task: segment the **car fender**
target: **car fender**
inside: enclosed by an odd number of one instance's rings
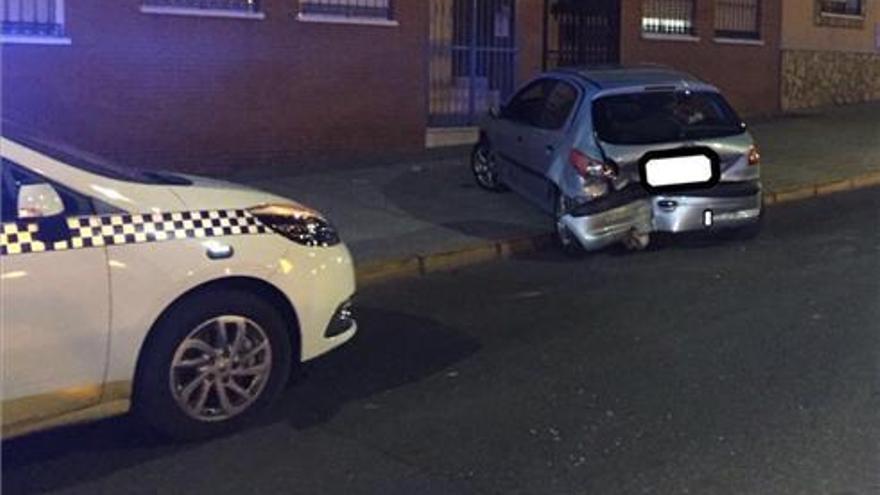
[[[218,237],[208,240],[185,240],[152,243],[148,246],[126,245],[108,247],[108,259],[112,297],[111,304],[111,337],[106,382],[110,384],[119,383],[131,383],[143,344],[157,320],[168,307],[188,292],[207,283],[234,277],[248,277],[268,281],[277,270],[290,242],[273,234]],[[224,259],[210,259],[207,250],[212,246],[223,245],[232,248],[232,256]]]

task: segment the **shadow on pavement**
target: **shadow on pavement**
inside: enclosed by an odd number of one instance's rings
[[[293,388],[270,413],[271,421],[286,420],[296,429],[305,429],[328,421],[344,404],[373,396],[415,382],[442,371],[476,353],[482,347],[476,339],[430,319],[373,308],[363,308],[358,311],[359,335],[346,346],[314,363],[308,363]]]
[[[330,420],[346,403],[369,397],[431,376],[477,352],[481,346],[478,341],[463,333],[432,320],[406,314],[362,307],[358,312],[360,332],[352,341],[325,357],[304,365],[294,382],[276,403],[249,428],[285,422],[298,430],[313,428]],[[62,428],[2,442],[2,488],[4,493],[40,493],[102,478],[116,471],[126,469],[158,458],[198,447],[199,443],[177,444],[160,439],[127,416],[82,425]],[[50,465],[51,476],[43,476]]]
[[[395,177],[382,188],[382,193],[390,204],[413,218],[474,238],[495,240],[522,236],[531,232],[549,230],[551,223],[541,211],[514,193],[496,193],[488,192],[477,187],[465,162],[459,166],[453,167],[448,165],[424,168],[417,171],[409,170]]]

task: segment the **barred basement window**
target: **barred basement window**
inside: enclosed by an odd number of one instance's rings
[[[260,12],[260,4],[259,0],[143,0],[142,6],[142,10],[146,12],[157,13],[175,13],[175,11],[190,11],[223,12],[249,14],[256,14]]]
[[[64,0],[0,0],[0,21],[2,21],[2,34],[5,42],[8,38],[61,38],[65,37],[64,20]]]
[[[749,39],[754,40],[760,39],[761,4],[761,0],[717,0],[715,11],[715,36],[721,38]]]
[[[820,0],[820,13],[825,14],[855,16],[864,16],[863,8],[864,0]]]
[[[393,0],[299,0],[301,15],[310,16],[328,16],[352,19],[371,19],[393,21]]]
[[[642,31],[646,33],[666,35],[680,35],[691,36],[695,35],[694,20],[694,14],[695,0],[642,0]]]

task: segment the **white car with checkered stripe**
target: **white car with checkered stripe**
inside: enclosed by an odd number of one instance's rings
[[[287,199],[229,183],[202,178],[117,167],[102,160],[4,125],[0,153],[2,159],[0,255],[2,311],[2,425],[5,438],[64,424],[131,412],[150,426],[172,437],[190,438],[205,437],[237,428],[278,396],[295,365],[323,354],[351,339],[357,327],[349,308],[355,285],[351,256],[330,223],[315,211]]]

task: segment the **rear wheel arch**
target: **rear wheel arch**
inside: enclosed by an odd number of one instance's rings
[[[286,296],[278,288],[267,282],[256,278],[242,276],[218,279],[206,282],[191,289],[176,298],[173,302],[166,306],[153,323],[139,349],[132,387],[132,400],[134,404],[138,399],[138,386],[143,370],[145,351],[149,349],[157,334],[157,330],[161,325],[175,310],[195,297],[206,293],[233,290],[237,290],[255,294],[276,309],[287,326],[287,333],[290,343],[295,364],[301,363],[301,330],[296,309]]]

